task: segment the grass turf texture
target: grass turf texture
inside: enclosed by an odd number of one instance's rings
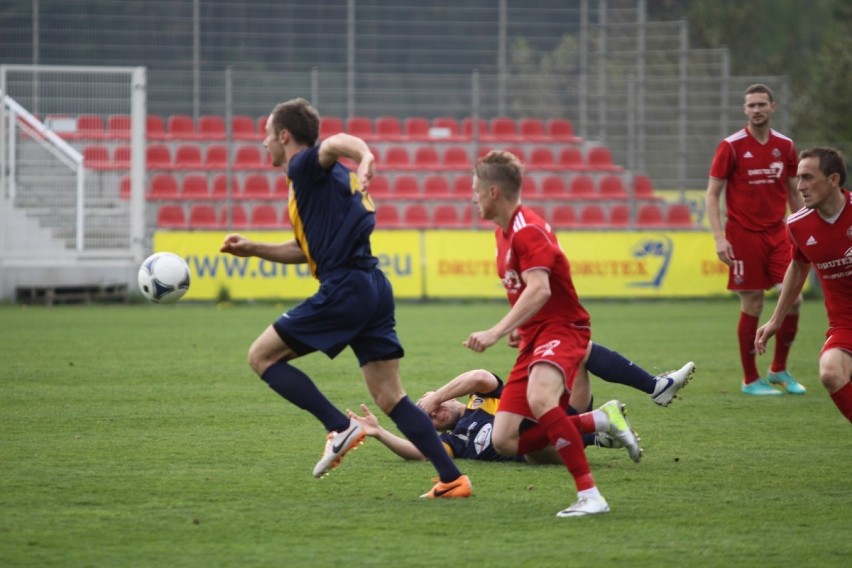
[[[285,402],[251,374],[244,361],[249,342],[283,309],[279,306],[148,305],[89,307],[0,307],[0,566],[336,566],[342,563],[370,566],[432,566],[443,563],[501,566],[598,566],[613,560],[626,567],[676,563],[683,566],[847,566],[852,553],[848,532],[852,503],[847,474],[852,461],[850,426],[835,408],[816,378],[816,359],[826,324],[822,304],[807,302],[789,367],[809,392],[800,397],[750,398],[739,393],[741,374],[735,342],[736,301],[590,302],[595,339],[656,373],[694,359],[699,371],[671,408],[659,408],[642,392],[592,379],[597,404],[616,397],[624,401],[645,448],[643,462],[634,465],[623,450],[587,449],[594,475],[614,512],[597,518],[557,519],[554,513],[574,502],[574,485],[563,467],[459,462],[474,482],[472,500],[425,501],[417,497],[431,486],[429,463],[406,463],[370,438],[325,480],[312,479],[311,470],[321,451],[325,434],[316,420]],[[478,355],[459,346],[471,331],[487,328],[506,311],[504,303],[405,304],[398,306],[398,328],[407,350],[401,372],[412,398],[469,368],[484,367],[506,375],[515,353],[502,344]],[[331,361],[317,354],[298,362],[342,410],[369,401],[350,351]]]

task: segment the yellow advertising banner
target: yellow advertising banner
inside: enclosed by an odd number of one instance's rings
[[[318,282],[311,275],[307,265],[285,265],[254,258],[240,258],[219,252],[225,233],[212,231],[158,231],[153,236],[153,252],[169,251],[183,257],[188,263],[192,277],[191,286],[186,298],[190,300],[210,300],[219,298],[225,290],[230,298],[237,300],[262,299],[305,299],[318,289]],[[391,281],[397,298],[420,298],[424,296],[421,244],[421,234],[417,231],[376,232],[372,240],[374,251],[382,268]],[[246,237],[268,242],[283,241],[294,238],[290,232],[245,232]]]
[[[712,240],[706,232],[559,232],[558,238],[569,259],[576,288],[581,298],[649,298],[700,297],[726,294],[727,267],[716,258]],[[494,238],[491,230],[413,231],[377,231],[373,236],[373,251],[392,283],[398,299],[503,298],[505,290],[496,275]],[[192,284],[186,299],[211,300],[226,294],[233,299],[303,299],[314,293],[319,285],[305,265],[285,265],[253,258],[239,258],[218,252],[225,233],[189,231],[181,232],[159,231],[154,234],[154,252],[169,251],[186,258],[192,274]],[[246,233],[251,238],[266,241],[286,240],[293,237],[289,232]]]

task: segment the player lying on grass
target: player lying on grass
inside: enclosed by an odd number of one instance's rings
[[[503,385],[502,380],[493,373],[480,369],[462,373],[436,391],[427,393],[417,404],[422,407],[433,408],[429,413],[447,452],[455,458],[489,461],[526,461],[530,463],[561,463],[552,448],[524,456],[502,456],[495,451],[491,442],[493,422]],[[577,377],[571,399],[565,405],[567,414],[578,414],[577,408],[592,411],[592,396],[587,370],[613,383],[610,373],[620,367],[624,375],[645,380],[630,382],[622,376],[617,381],[640,389],[648,388],[653,400],[661,406],[667,406],[678,391],[691,379],[695,366],[690,362],[679,369],[655,377],[619,354],[592,342],[587,356],[586,369]],[[349,416],[361,423],[367,435],[377,439],[402,458],[412,460],[423,460],[423,456],[411,443],[384,429],[366,406],[362,404],[363,417],[349,410]],[[599,432],[584,434],[583,444],[617,449],[623,445],[616,436],[607,429]],[[470,396],[466,404],[459,402],[456,397]]]

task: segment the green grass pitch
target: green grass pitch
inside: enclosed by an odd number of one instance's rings
[[[852,460],[850,428],[817,380],[816,360],[827,322],[821,301],[806,302],[789,367],[809,391],[805,396],[756,399],[739,394],[740,368],[735,341],[737,303],[731,300],[658,302],[589,302],[594,338],[656,373],[695,360],[697,376],[670,408],[659,408],[642,392],[592,379],[597,403],[616,397],[624,401],[646,452],[641,464],[633,464],[624,451],[590,448],[587,452],[595,477],[614,512],[597,518],[557,519],[554,513],[574,502],[574,485],[563,467],[459,462],[473,480],[475,496],[468,500],[428,501],[417,498],[431,486],[432,468],[428,463],[406,463],[370,439],[323,480],[310,477],[325,438],[317,421],[279,398],[251,373],[244,360],[250,341],[286,307],[267,305],[214,306],[193,304],[68,307],[0,306],[0,566],[464,566],[734,566],[848,566],[852,553],[852,496],[848,476]],[[487,328],[506,312],[504,302],[400,304],[397,325],[407,351],[402,367],[403,381],[412,398],[469,368],[484,367],[506,375],[515,354],[503,344],[479,355],[460,347],[469,332]],[[353,356],[348,350],[332,362],[317,354],[297,362],[343,411],[369,401]]]

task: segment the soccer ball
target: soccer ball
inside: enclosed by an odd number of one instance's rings
[[[143,295],[148,299],[156,303],[174,303],[184,296],[190,287],[190,273],[188,265],[181,257],[169,252],[160,252],[149,256],[142,264],[138,273],[138,284]]]

